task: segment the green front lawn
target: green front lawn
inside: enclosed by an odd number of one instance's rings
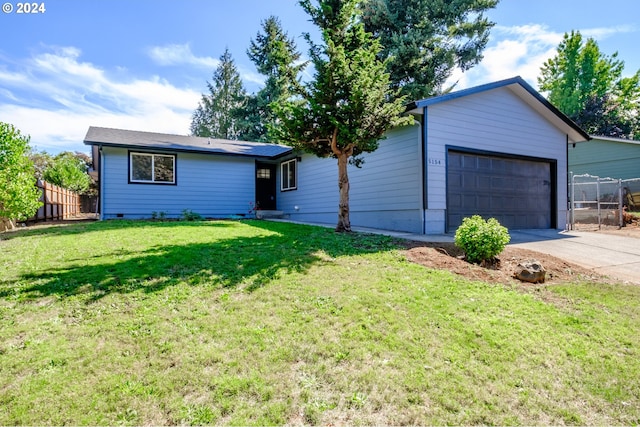
[[[99,425],[224,424],[247,425],[290,424],[640,424],[640,287],[591,283],[570,283],[525,293],[499,285],[464,280],[445,271],[433,271],[407,261],[392,239],[378,236],[337,234],[325,228],[257,221],[163,222],[114,221],[20,231],[0,235],[0,425]]]

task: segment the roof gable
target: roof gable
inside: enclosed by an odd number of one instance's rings
[[[142,149],[193,152],[226,155],[272,158],[286,154],[292,151],[292,147],[276,144],[210,138],[138,131],[97,127],[91,126],[86,135],[84,141],[85,145],[95,145]]]
[[[476,94],[501,88],[507,88],[529,105],[546,119],[569,136],[569,142],[578,142],[590,139],[589,135],[584,131],[573,121],[555,107],[538,92],[519,76],[511,78],[453,92],[446,94],[416,101],[408,105],[407,110],[412,113],[421,114],[425,107]]]

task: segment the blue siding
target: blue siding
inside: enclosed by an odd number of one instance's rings
[[[422,177],[419,126],[409,126],[388,132],[387,139],[380,142],[379,149],[364,156],[365,162],[361,169],[349,165],[350,191],[350,218],[353,226],[370,227],[422,233],[422,188],[420,184]],[[298,190],[281,192],[279,196],[279,208],[295,220],[333,224],[337,222],[337,210],[339,199],[337,169],[337,159],[320,159],[312,155],[304,155],[298,165]]]
[[[569,170],[575,175],[587,173],[593,175],[603,177],[609,177],[617,179],[628,179],[640,177],[640,141],[621,141],[601,140],[596,137],[592,140],[587,142],[579,143],[574,147],[570,145],[569,152]]]
[[[225,217],[248,213],[249,205],[255,198],[255,161],[252,159],[188,153],[177,153],[176,164],[177,185],[128,184],[128,149],[103,147],[104,170],[102,172],[102,187],[103,219],[115,218],[120,213],[126,218],[141,218],[150,217],[153,212],[164,212],[170,217],[179,217],[184,209],[188,209],[205,217]]]
[[[567,207],[567,135],[506,87],[487,92],[483,92],[429,106],[426,129],[428,200],[428,209],[426,213],[426,234],[436,234],[445,232],[445,221],[447,214],[447,145],[465,149],[557,160],[557,212],[552,212],[556,217],[558,227],[563,228],[566,222]]]

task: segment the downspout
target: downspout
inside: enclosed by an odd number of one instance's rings
[[[425,207],[427,202],[426,197],[426,172],[424,158],[425,154],[424,141],[424,135],[422,122],[424,121],[424,116],[421,116],[419,121],[414,118],[413,123],[418,125],[418,131],[420,132],[420,136],[418,139],[420,142],[420,190],[422,202],[421,204],[422,218],[422,234],[426,234],[427,230],[427,217],[425,211]]]
[[[573,196],[571,193],[573,187],[571,182],[572,178],[570,175],[568,158],[569,156],[569,137],[566,133],[566,153],[565,160],[566,164],[567,188],[567,192],[566,209],[568,210],[565,221],[565,231],[570,231],[573,218]],[[568,199],[571,194],[571,200]],[[556,228],[559,226],[556,224]],[[557,218],[557,211],[556,216]]]
[[[428,165],[427,158],[427,146],[426,148],[427,139],[426,135],[427,129],[427,107],[424,107],[422,116],[421,117],[420,130],[421,140],[420,138],[421,152],[421,165],[422,175],[421,179],[422,201],[422,234],[426,236],[426,211],[428,207],[428,202],[427,169]]]
[[[99,220],[104,220],[104,182],[103,178],[104,162],[104,158],[102,150],[102,144],[100,144],[98,149],[99,153],[99,162],[98,160],[99,166],[98,174],[99,188],[98,198],[99,212]]]

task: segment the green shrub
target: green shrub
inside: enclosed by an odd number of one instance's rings
[[[455,245],[464,251],[467,261],[474,263],[479,263],[486,260],[490,260],[502,252],[504,248],[510,241],[510,237],[507,228],[501,225],[494,217],[486,221],[480,215],[475,215],[470,218],[464,218],[462,224],[457,230],[455,234]]]
[[[167,212],[165,211],[156,212],[158,211],[152,211],[152,212],[151,216],[152,220],[158,220],[162,221],[166,219],[167,217]]]
[[[181,219],[185,221],[198,221],[203,219],[202,216],[188,209],[182,210],[182,214]]]

